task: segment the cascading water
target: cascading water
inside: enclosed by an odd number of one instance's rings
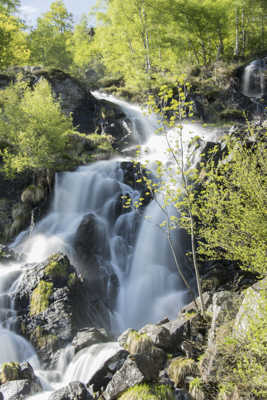
[[[19,252],[26,254],[26,264],[8,265],[0,265],[0,288],[1,325],[0,362],[30,360],[34,362],[34,367],[38,368],[37,358],[31,345],[22,338],[11,331],[15,313],[10,299],[15,285],[17,285],[27,263],[40,262],[55,252],[61,251],[67,254],[75,266],[79,269],[73,244],[77,230],[84,217],[89,213],[93,214],[100,225],[101,235],[101,246],[105,249],[102,261],[104,268],[117,276],[119,287],[117,298],[111,314],[111,325],[114,332],[120,332],[128,328],[139,328],[147,322],[156,322],[166,316],[175,317],[179,309],[183,304],[186,293],[177,273],[165,235],[156,227],[162,221],[162,212],[153,200],[145,212],[153,220],[149,223],[139,215],[138,211],[134,208],[118,215],[117,210],[118,202],[122,195],[129,196],[133,202],[139,199],[141,193],[123,182],[124,171],[121,167],[121,160],[98,161],[88,166],[79,167],[76,171],[60,173],[56,178],[54,199],[49,214],[37,224],[29,237],[29,231],[20,235],[12,246]],[[144,143],[144,153],[152,162],[160,157],[165,162],[168,158],[164,151],[164,142],[157,135],[152,141],[151,136],[157,127],[158,122],[155,117],[144,117],[140,108],[108,97],[120,106],[131,122],[129,129],[134,130],[135,143]],[[66,362],[58,368],[61,375],[61,386],[73,380],[88,381],[88,368],[83,368],[90,362],[90,374],[109,352],[114,350],[115,344],[105,344],[77,355],[67,368]],[[49,392],[36,395],[36,399],[48,399]],[[52,384],[50,390],[58,386]],[[186,131],[190,130],[188,125]]]
[[[243,94],[248,97],[256,99],[260,99],[264,95],[265,89],[265,76],[267,68],[265,59],[258,59],[253,61],[248,65],[245,68],[243,76],[242,89]]]

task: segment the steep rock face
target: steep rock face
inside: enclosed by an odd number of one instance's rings
[[[73,117],[73,123],[81,133],[106,133],[113,136],[117,144],[122,141],[124,136],[128,136],[128,131],[125,126],[124,122],[127,118],[121,110],[119,106],[115,105],[109,101],[96,99],[90,92],[88,88],[79,80],[64,72],[56,69],[46,70],[39,67],[25,67],[16,69],[10,75],[0,74],[0,89],[4,89],[8,84],[16,79],[16,73],[22,73],[24,77],[32,87],[42,78],[46,79],[51,85],[54,95],[60,102],[63,112],[69,114],[71,113]]]

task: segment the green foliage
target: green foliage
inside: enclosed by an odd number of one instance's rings
[[[267,397],[267,374],[266,370],[267,360],[267,293],[266,280],[261,282],[261,289],[260,294],[255,301],[255,294],[252,295],[251,300],[256,303],[257,307],[251,310],[245,308],[243,312],[248,315],[247,325],[245,335],[243,331],[241,335],[237,332],[232,330],[228,331],[228,335],[224,335],[223,339],[218,343],[218,347],[221,354],[217,371],[217,378],[220,390],[219,399],[224,399],[225,395],[230,396],[237,392],[240,397],[245,396],[249,393],[259,399],[263,399]],[[232,329],[233,324],[228,327]]]
[[[1,6],[0,9],[0,71],[12,65],[23,65],[27,63],[29,59],[30,53],[27,45],[26,38],[26,34],[22,30],[22,25],[16,17],[7,14],[1,11]]]
[[[67,46],[67,42],[71,36],[72,24],[72,14],[68,12],[62,0],[56,0],[51,4],[49,12],[44,13],[42,17],[38,18],[37,27],[33,29],[28,38],[29,46],[31,53],[31,58],[30,60],[32,64],[40,64],[44,66],[54,67],[55,68],[68,69],[72,62],[71,54]]]
[[[175,398],[173,390],[170,386],[164,385],[160,385],[156,384],[152,385],[144,384],[140,384],[128,389],[128,390],[119,397],[119,400],[174,400]]]
[[[49,85],[47,81],[42,79],[36,85],[33,91],[29,88],[25,82],[19,81],[2,91],[2,100],[0,116],[0,138],[8,144],[2,152],[3,161],[4,163],[3,168],[6,173],[11,176],[27,169],[52,168],[58,161],[65,147],[67,139],[67,135],[74,132],[72,125],[72,120],[71,116],[66,116],[61,110],[59,103],[54,99]]]
[[[214,161],[215,148],[210,156],[210,160],[205,167],[206,179],[201,182],[202,188],[197,198],[194,211],[198,217],[200,222],[198,235],[202,239],[199,243],[199,253],[203,254],[215,259],[225,258],[242,262],[242,268],[261,274],[266,274],[267,216],[266,208],[267,190],[267,165],[266,144],[257,137],[254,143],[249,145],[241,140],[227,138],[226,142],[229,154],[217,165]]]
[[[16,11],[18,8],[20,4],[20,0],[0,0],[0,12],[5,12],[6,14],[10,14],[12,12]]]
[[[53,283],[51,282],[47,282],[43,280],[41,280],[38,285],[34,290],[31,297],[30,306],[30,316],[34,316],[44,311],[48,308],[49,304],[49,299],[53,292]]]

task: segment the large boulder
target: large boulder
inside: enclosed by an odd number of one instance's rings
[[[82,324],[89,324],[89,319],[87,310],[86,289],[82,281],[70,263],[67,257],[62,254],[56,254],[43,263],[37,264],[26,270],[16,290],[14,299],[16,308],[18,315],[18,327],[19,333],[26,337],[33,345],[43,362],[50,363],[56,351],[66,346],[72,339],[75,334]],[[84,296],[79,295],[82,290],[84,290]]]
[[[73,245],[77,259],[80,270],[79,270],[90,288],[90,299],[98,301],[100,297],[104,302],[110,306],[114,303],[116,296],[118,285],[118,279],[112,268],[111,261],[111,256],[108,237],[108,234],[105,223],[102,219],[92,212],[90,212],[84,216],[79,226],[75,235]]]
[[[244,292],[244,298],[236,316],[234,324],[234,336],[241,339],[245,337],[249,330],[253,321],[253,320],[264,319],[266,314],[264,308],[265,303],[263,299],[266,298],[267,288],[267,278],[264,278],[249,288]]]
[[[0,384],[0,391],[4,396],[4,400],[24,400],[29,396],[38,393],[42,391],[42,387],[40,381],[35,375],[33,370],[31,366],[28,362],[24,362],[20,364],[15,362],[8,363],[4,363],[1,367]]]
[[[159,372],[162,367],[162,363],[158,361],[149,354],[145,353],[140,354],[130,355],[124,363],[122,367],[114,374],[111,380],[104,391],[103,396],[105,400],[112,400],[118,398],[123,392],[132,387],[139,384],[146,382],[150,382],[154,381],[158,378]]]
[[[107,350],[102,359],[100,364],[97,369],[91,377],[88,383],[88,385],[92,388],[93,392],[98,392],[104,389],[110,381],[115,373],[121,368],[125,361],[128,355],[128,352],[122,348],[116,343],[114,343],[106,346]]]
[[[112,341],[112,337],[107,333],[105,329],[101,328],[98,329],[94,327],[90,327],[92,328],[85,328],[77,333],[73,339],[72,341],[72,345],[74,348],[74,352],[75,354],[79,352],[81,350],[87,347],[91,346],[95,344],[108,342]]]
[[[0,386],[1,393],[3,394],[4,398],[4,400],[22,400],[26,399],[30,396],[38,393],[42,391],[41,385],[35,382],[31,382],[28,380],[15,380],[6,383]]]

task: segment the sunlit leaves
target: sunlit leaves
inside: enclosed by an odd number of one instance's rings
[[[59,103],[56,102],[51,92],[50,86],[47,81],[41,79],[33,91],[21,80],[5,89],[2,93],[5,100],[2,107],[2,111],[0,115],[0,137],[6,144],[2,152],[4,164],[3,169],[9,175],[22,172],[27,169],[51,168],[58,162],[66,143],[68,134],[73,133],[72,118],[62,113]]]

